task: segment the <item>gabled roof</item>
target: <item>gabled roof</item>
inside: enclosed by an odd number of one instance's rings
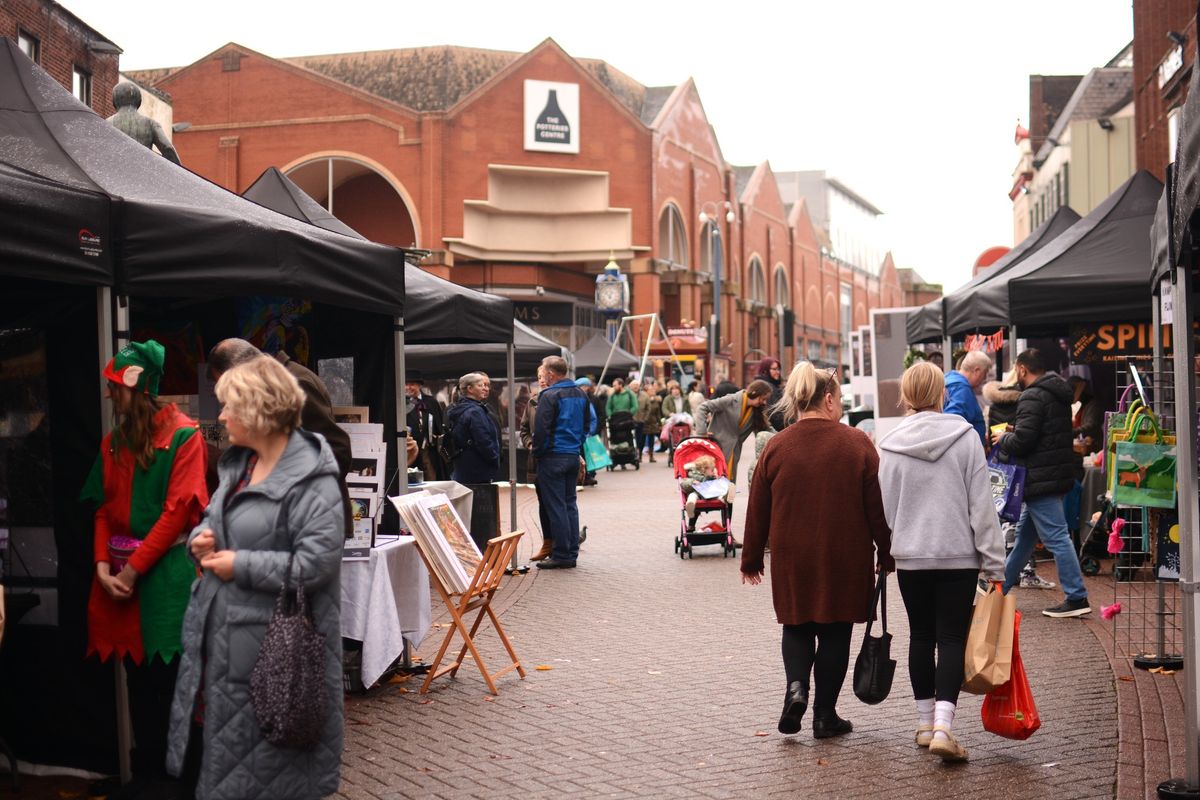
[[[305,68],[418,111],[447,111],[526,53],[444,45],[439,46],[292,57],[280,60]],[[647,88],[602,60],[592,59],[574,59],[611,92],[636,116],[642,117]]]
[[[140,90],[148,93],[156,97],[160,100],[169,105],[174,104],[171,95],[165,91],[154,87],[143,82],[131,73],[124,72],[120,72],[119,76],[129,81],[137,86]]]
[[[741,199],[753,175],[757,168],[756,166],[737,166],[735,165],[730,167],[734,173],[736,181],[736,198]]]
[[[641,119],[645,125],[652,126],[663,107],[678,87],[674,86],[646,87],[641,110]]]
[[[1079,83],[1036,155],[1035,161],[1044,161],[1055,145],[1048,140],[1061,141],[1069,123],[1075,120],[1090,120],[1114,114],[1133,100],[1133,70],[1125,67],[1104,67],[1091,70]]]

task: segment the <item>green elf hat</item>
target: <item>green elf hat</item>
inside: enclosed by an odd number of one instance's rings
[[[164,369],[165,348],[155,340],[150,339],[143,343],[132,342],[120,351],[109,362],[102,372],[103,377],[112,382],[156,397],[159,392],[159,385]]]

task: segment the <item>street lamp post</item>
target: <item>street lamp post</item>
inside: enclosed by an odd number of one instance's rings
[[[704,227],[708,250],[709,264],[712,271],[713,290],[712,313],[710,317],[708,351],[708,365],[706,369],[706,381],[711,389],[715,387],[714,381],[716,374],[716,357],[720,350],[721,275],[723,256],[723,249],[718,221],[718,213],[717,202],[705,201],[698,216],[700,223]],[[732,225],[736,218],[730,201],[723,201],[725,212],[725,219],[728,225]],[[710,206],[713,214],[707,213]]]

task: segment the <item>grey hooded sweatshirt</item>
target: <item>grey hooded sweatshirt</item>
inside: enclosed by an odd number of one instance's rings
[[[899,570],[980,569],[988,579],[1002,579],[1004,566],[1004,541],[991,492],[988,470],[979,440],[972,426],[959,416],[935,412],[923,412],[907,417],[881,441],[879,476],[886,518],[892,531],[892,554]]]

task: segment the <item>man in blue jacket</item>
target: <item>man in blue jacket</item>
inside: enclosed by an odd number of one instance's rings
[[[538,562],[539,569],[575,568],[579,547],[579,518],[576,497],[576,484],[584,442],[595,430],[596,416],[588,397],[567,375],[568,368],[564,358],[552,356],[544,359],[542,365],[550,385],[539,394],[538,409],[534,422],[533,450],[538,462],[537,484],[541,502],[547,506],[545,516],[551,529],[542,533],[553,542],[551,556]]]
[[[945,397],[944,412],[961,416],[974,427],[980,438],[981,445],[986,446],[987,439],[983,414],[974,392],[985,382],[992,365],[991,357],[980,351],[970,351],[963,358],[959,365],[959,369],[950,371],[945,378]]]

